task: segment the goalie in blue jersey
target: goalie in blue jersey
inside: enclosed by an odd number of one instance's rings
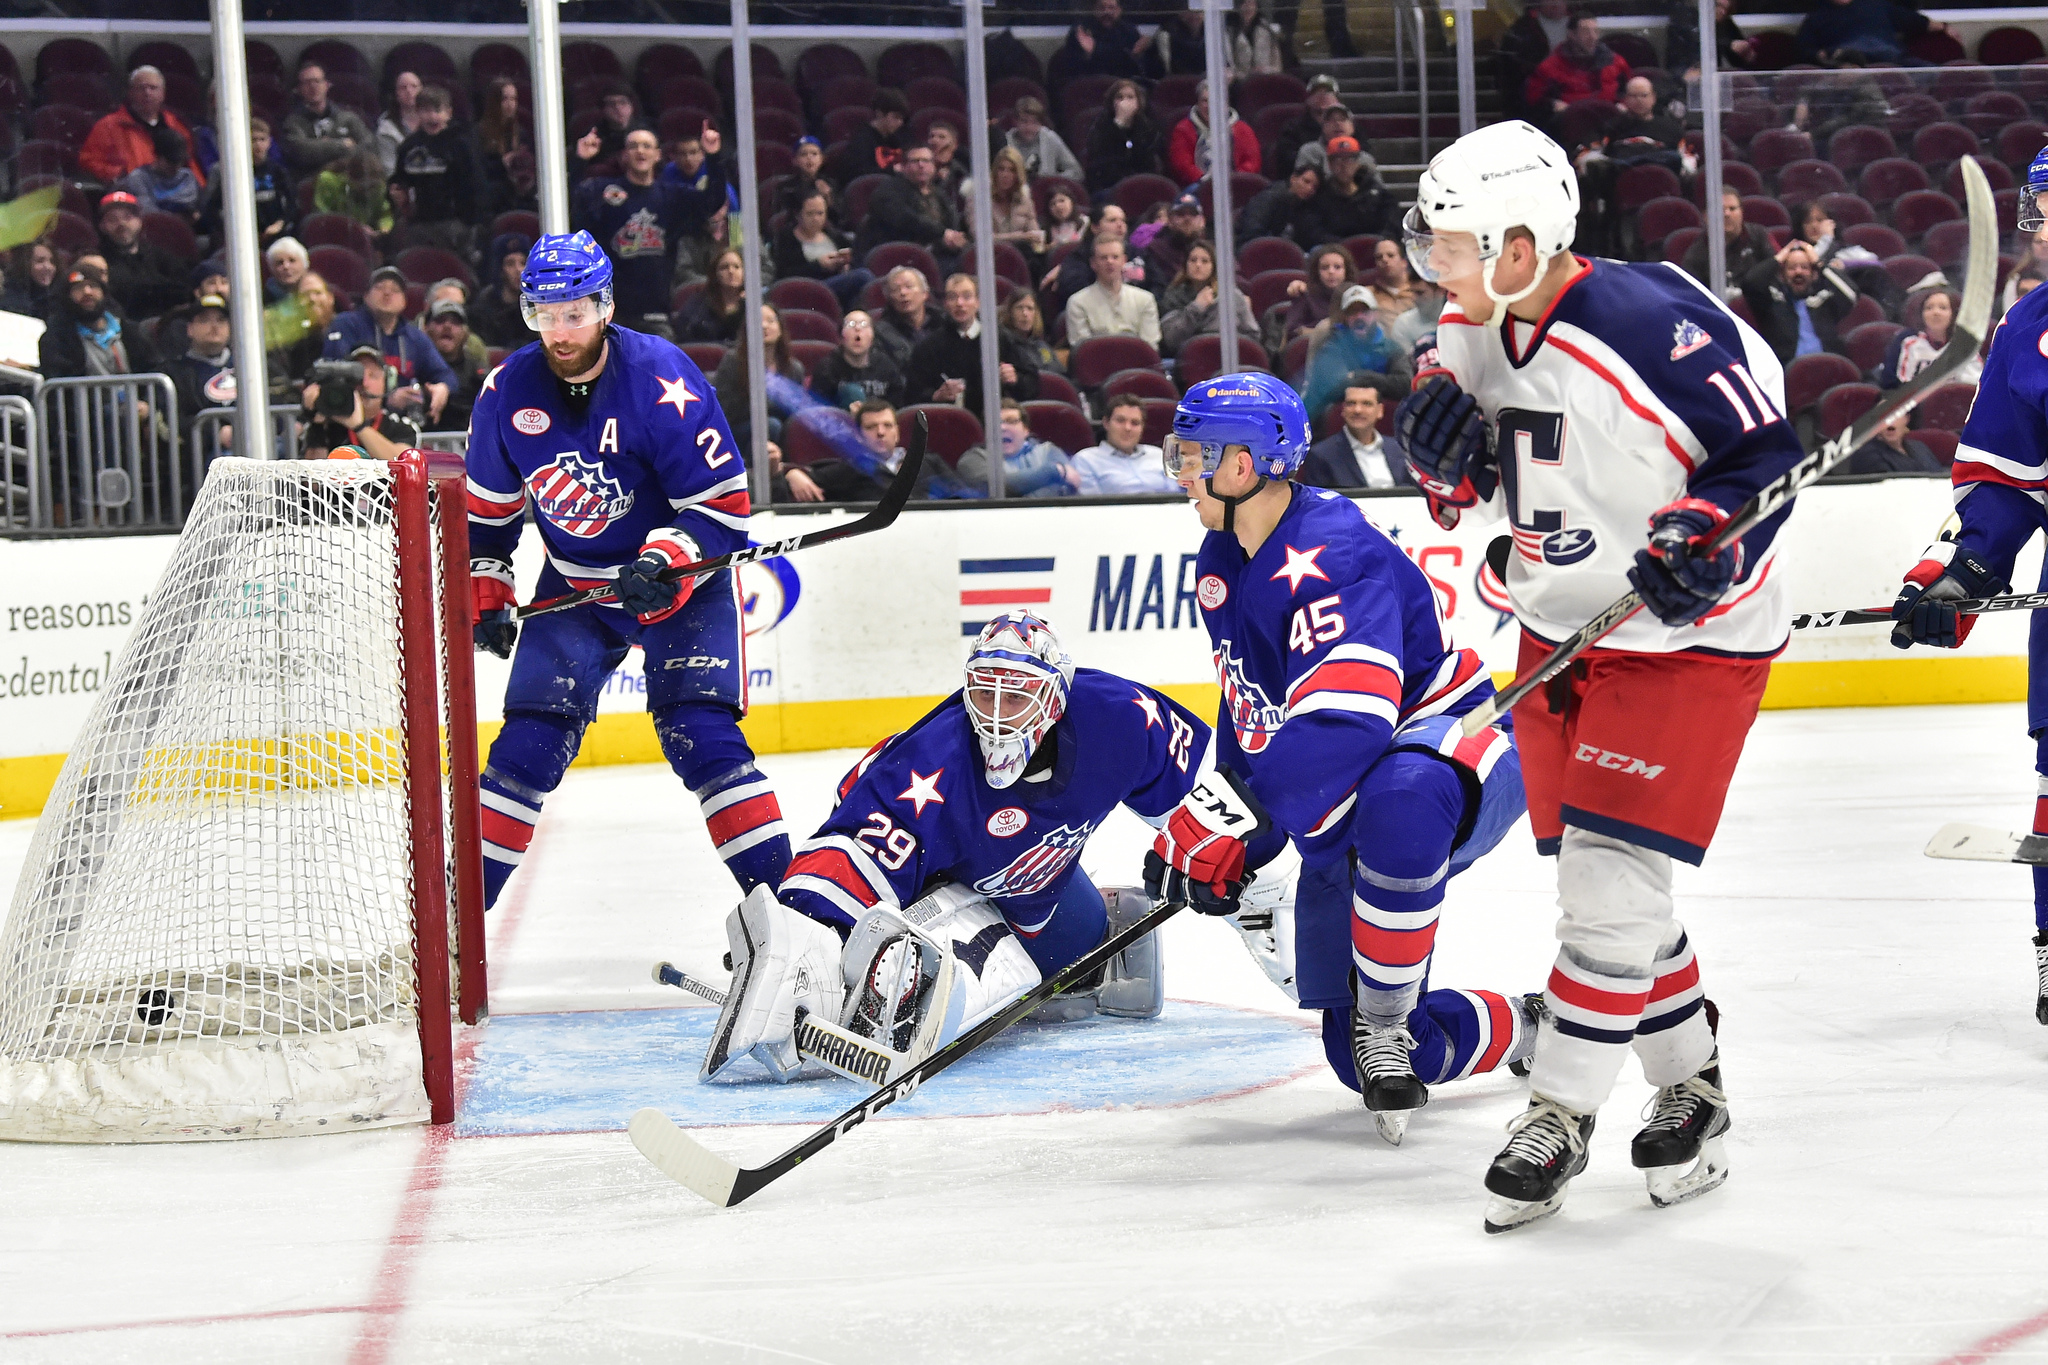
[[[643,650],[649,708],[663,752],[701,804],[716,850],[743,890],[778,884],[790,857],[777,798],[737,725],[748,706],[743,624],[735,576],[729,569],[670,583],[663,571],[742,549],[750,510],[746,466],[709,381],[683,352],[666,340],[612,325],[612,265],[586,231],[536,240],[521,278],[521,313],[540,338],[515,352],[487,378],[473,410],[467,461],[477,647],[513,659],[501,731],[493,743],[481,782],[487,905],[494,901],[529,846],[543,803],[575,756],[607,679],[635,644]],[[520,636],[511,558],[530,510],[547,555],[534,592],[538,599],[609,584],[617,598],[532,617]]]

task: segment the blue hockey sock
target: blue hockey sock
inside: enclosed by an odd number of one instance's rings
[[[480,783],[485,907],[490,908],[529,848],[546,794],[555,788],[578,750],[583,725],[579,719],[554,713],[516,712],[509,715],[493,743]]]
[[[791,845],[773,787],[754,765],[754,756],[738,727],[735,709],[716,702],[686,702],[662,708],[653,716],[657,735],[672,767],[698,797],[716,851],[745,892],[758,885],[779,886],[791,856]]]

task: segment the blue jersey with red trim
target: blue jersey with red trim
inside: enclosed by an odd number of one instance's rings
[[[784,903],[820,921],[847,928],[878,902],[907,907],[939,876],[990,896],[1018,932],[1030,937],[1049,921],[1090,834],[1121,803],[1155,824],[1183,800],[1201,769],[1210,739],[1206,725],[1160,692],[1109,673],[1083,668],[1075,673],[1066,713],[1047,739],[1057,752],[1050,769],[1000,790],[990,787],[961,693],[955,693],[912,727],[878,745],[842,780],[838,807],[791,861],[779,894]]]
[[[1211,639],[1222,690],[1218,758],[1245,776],[1275,821],[1307,852],[1342,839],[1358,783],[1389,747],[1397,727],[1437,715],[1463,715],[1493,693],[1492,681],[1475,651],[1455,647],[1430,580],[1349,498],[1297,485],[1286,513],[1249,561],[1234,533],[1210,532],[1199,551],[1197,596]]]
[[[550,563],[574,588],[609,582],[650,540],[671,529],[689,535],[705,558],[744,548],[749,507],[746,461],[736,447],[710,382],[684,353],[663,338],[608,326],[609,358],[586,403],[572,403],[536,341],[515,352],[488,377],[473,409],[467,457],[472,554],[509,564],[528,505],[532,507]]]
[[[1440,318],[1434,363],[1474,397],[1492,424],[1500,484],[1487,510],[1509,518],[1515,547],[1504,582],[1524,629],[1548,643],[1564,639],[1630,589],[1626,573],[1647,541],[1650,516],[1679,498],[1698,497],[1731,513],[1803,457],[1800,442],[1784,415],[1783,369],[1765,342],[1689,275],[1671,265],[1591,260],[1569,281],[1536,324],[1510,318],[1500,327],[1475,324],[1453,303]],[[1662,653],[1688,651],[1744,658],[1769,657],[1785,647],[1790,619],[1772,545],[1787,512],[1781,511],[1745,536],[1735,583],[1721,602],[1698,623],[1672,628],[1643,611],[1611,632],[1597,649]]]
[[[1957,541],[2010,578],[2015,557],[2034,532],[2048,526],[2048,290],[2035,289],[2017,300],[1994,331],[1978,389],[1958,444],[1952,474],[1961,529]]]

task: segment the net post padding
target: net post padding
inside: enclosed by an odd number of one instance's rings
[[[429,510],[425,463],[220,461],[213,464],[179,543],[69,755],[35,835],[0,940],[0,1139],[141,1142],[332,1132],[453,1117],[445,870],[464,856],[441,839],[439,675],[469,640],[441,649],[442,610],[429,521],[461,521],[465,502],[438,476],[439,508]]]
[[[473,628],[474,609],[468,535],[466,463],[459,453],[434,449],[418,450],[437,493],[445,716],[450,805],[450,841],[457,951],[458,1016],[464,1024],[479,1025],[488,1017],[478,740],[476,721]]]

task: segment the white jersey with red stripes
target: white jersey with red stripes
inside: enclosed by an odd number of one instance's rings
[[[1784,417],[1783,369],[1764,340],[1676,266],[1581,259],[1581,267],[1536,325],[1511,318],[1501,327],[1471,323],[1455,303],[1443,310],[1430,367],[1449,374],[1479,405],[1491,424],[1500,485],[1480,515],[1507,516],[1514,538],[1505,585],[1523,628],[1549,643],[1561,642],[1630,589],[1625,573],[1647,541],[1651,515],[1679,498],[1702,498],[1731,513],[1802,457],[1797,435]],[[1788,639],[1789,613],[1772,541],[1786,514],[1782,512],[1747,535],[1737,579],[1722,602],[1697,624],[1671,628],[1642,611],[1605,637],[1600,648],[1653,653],[1692,651],[1746,658],[1773,657]]]

